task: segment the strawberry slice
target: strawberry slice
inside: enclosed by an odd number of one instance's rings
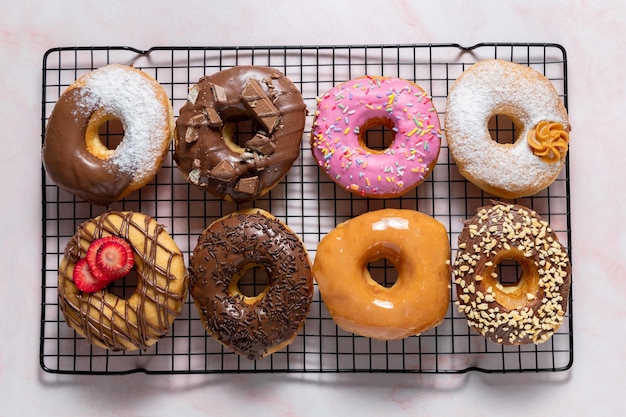
[[[114,236],[107,236],[93,242],[88,249],[86,258],[93,276],[97,279],[107,282],[110,282],[115,279],[120,278],[128,274],[134,265],[134,258],[132,249],[129,243],[124,239]]]
[[[94,276],[94,278],[105,281],[109,279],[102,273],[97,270],[97,264],[96,259],[97,251],[99,250],[103,243],[107,241],[108,237],[104,237],[96,240],[92,242],[89,246],[87,250],[86,257],[87,262],[91,271]]]
[[[87,292],[94,292],[99,291],[106,287],[108,283],[97,279],[93,276],[91,272],[86,258],[81,258],[75,265],[73,271],[73,280],[77,288],[82,291]]]
[[[128,274],[134,264],[134,257],[131,247],[126,240],[116,236],[106,236],[92,242],[88,248],[86,256],[87,261],[92,274],[96,279],[109,283],[113,280],[124,276]]]

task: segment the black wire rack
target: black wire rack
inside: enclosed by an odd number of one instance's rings
[[[339,223],[364,212],[384,208],[416,209],[439,219],[448,229],[454,259],[462,220],[470,217],[491,198],[460,176],[444,141],[437,164],[426,182],[401,198],[380,200],[358,197],[336,186],[314,163],[308,141],[312,116],[308,116],[301,152],[285,179],[267,195],[249,203],[237,205],[217,199],[189,185],[169,155],[153,182],[124,199],[105,208],[88,204],[59,189],[42,170],[42,291],[40,345],[40,365],[45,372],[71,374],[122,374],[138,372],[163,374],[270,372],[376,372],[399,373],[527,372],[553,372],[569,369],[573,362],[572,297],[563,325],[546,344],[515,347],[496,345],[468,328],[465,317],[456,311],[454,285],[451,289],[451,302],[444,322],[426,333],[399,341],[379,341],[347,333],[334,324],[316,290],[313,305],[301,333],[290,347],[255,362],[235,355],[206,334],[192,300],[188,299],[181,316],[175,321],[166,337],[144,352],[111,352],[91,345],[66,325],[58,304],[57,273],[64,248],[80,223],[109,209],[140,211],[164,224],[185,255],[187,263],[202,230],[215,219],[241,208],[259,207],[271,212],[299,234],[314,260],[317,243]],[[567,62],[565,48],[556,44],[513,44],[487,43],[466,47],[455,44],[228,47],[155,47],[144,51],[129,47],[63,47],[48,50],[43,57],[42,143],[48,117],[61,93],[78,77],[91,70],[112,63],[132,64],[155,77],[168,92],[176,115],[186,99],[188,88],[204,75],[237,65],[263,65],[277,68],[287,75],[302,92],[310,115],[314,112],[317,98],[338,83],[362,75],[381,75],[399,77],[418,83],[430,94],[443,124],[447,92],[455,79],[466,67],[482,59],[497,58],[531,66],[551,79],[567,107]],[[515,202],[531,207],[547,219],[571,254],[569,162],[550,188]],[[498,115],[489,122],[493,138],[500,142],[512,141],[516,132],[511,120]],[[373,276],[384,286],[395,280],[393,266],[383,262],[370,265]],[[372,146],[384,146],[388,133],[372,131]],[[133,290],[133,282],[123,282],[118,290],[121,297]],[[502,265],[501,276],[519,274],[514,265]],[[113,139],[120,132],[101,132]]]

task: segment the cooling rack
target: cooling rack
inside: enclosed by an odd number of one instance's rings
[[[465,318],[456,311],[454,286],[451,290],[451,303],[443,323],[424,334],[399,341],[382,342],[348,333],[335,326],[317,292],[303,330],[291,346],[266,358],[252,362],[231,353],[205,333],[192,300],[188,300],[180,317],[175,321],[167,336],[143,352],[110,352],[90,345],[65,324],[57,299],[57,271],[64,247],[80,223],[109,209],[141,211],[163,223],[188,259],[202,230],[213,220],[243,207],[259,207],[272,212],[300,235],[314,260],[317,242],[339,223],[364,212],[384,208],[416,209],[433,216],[447,226],[454,258],[462,222],[491,198],[460,176],[444,141],[436,168],[425,182],[402,198],[378,200],[359,197],[337,187],[314,163],[307,140],[312,119],[309,115],[300,155],[284,180],[267,195],[245,205],[224,202],[189,186],[174,164],[170,153],[156,178],[144,188],[105,208],[79,201],[57,187],[42,170],[42,293],[40,343],[40,365],[45,372],[73,374],[123,374],[137,372],[164,374],[270,372],[376,372],[399,373],[528,372],[553,372],[569,369],[573,363],[572,297],[563,325],[549,341],[537,346],[510,347],[494,344],[469,329]],[[47,50],[43,58],[42,113],[42,143],[48,118],[60,94],[81,74],[110,63],[130,64],[154,76],[168,92],[176,115],[186,99],[188,88],[202,76],[236,65],[263,65],[275,67],[287,75],[302,92],[310,115],[315,109],[316,98],[340,82],[365,74],[401,77],[419,83],[430,95],[443,123],[447,91],[458,75],[468,66],[482,59],[497,58],[531,66],[551,79],[567,107],[567,61],[565,48],[556,44],[518,44],[487,43],[466,47],[455,44],[227,47],[156,47],[146,50],[124,47],[64,47]],[[515,202],[531,207],[547,219],[571,254],[569,162],[559,177],[547,190]],[[516,129],[508,118],[499,116],[490,119],[490,131],[497,142],[513,141]],[[381,262],[369,266],[373,276],[384,286],[394,283],[394,266]],[[390,133],[382,129],[369,131],[368,145],[384,147]],[[120,129],[110,124],[100,134],[112,142],[119,141]],[[516,265],[501,265],[500,277],[517,277]],[[133,290],[133,282],[122,282],[116,290],[121,297]],[[252,289],[263,284],[246,277]]]

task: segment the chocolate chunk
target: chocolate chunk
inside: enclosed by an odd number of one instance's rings
[[[210,107],[205,107],[203,112],[206,117],[209,121],[209,125],[213,127],[220,127],[224,124],[219,114],[214,108]]]
[[[189,89],[187,100],[192,104],[195,104],[199,94],[199,89],[197,84],[192,86]]]
[[[268,95],[272,102],[273,103],[275,102],[278,97],[278,92],[272,82],[271,79],[265,79],[264,82],[268,89]]]
[[[279,113],[272,101],[264,91],[259,82],[255,79],[249,79],[242,93],[242,97],[245,105],[256,117],[261,124],[266,128],[268,132],[272,132],[277,126],[279,118]]]
[[[254,153],[252,152],[247,152],[245,151],[240,154],[240,160],[245,163],[253,164],[254,162]]]
[[[205,115],[206,114],[197,114],[190,118],[190,124],[193,126],[199,126],[206,125],[207,123],[207,119]]]
[[[209,176],[215,178],[219,180],[229,182],[235,175],[235,170],[231,163],[226,160],[222,160],[209,172]]]
[[[216,103],[220,105],[226,105],[228,101],[225,89],[217,84],[211,83],[210,86],[212,94],[213,100]]]
[[[275,150],[275,146],[270,139],[270,138],[264,135],[257,133],[252,139],[248,140],[245,144],[245,148],[263,155],[268,155],[272,154]]]
[[[236,191],[252,195],[256,193],[257,189],[257,185],[259,180],[260,179],[256,176],[253,177],[241,178],[236,185],[235,188]]]
[[[188,173],[188,180],[192,183],[197,185],[199,183],[200,177],[200,169],[194,169]]]
[[[188,143],[192,143],[196,142],[199,138],[198,130],[192,126],[188,126],[186,130],[185,135],[185,142]]]

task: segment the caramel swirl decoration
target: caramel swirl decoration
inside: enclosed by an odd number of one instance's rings
[[[569,134],[562,124],[557,122],[542,121],[537,124],[535,129],[530,131],[527,138],[528,143],[533,153],[538,156],[547,163],[557,163],[568,150]]]

